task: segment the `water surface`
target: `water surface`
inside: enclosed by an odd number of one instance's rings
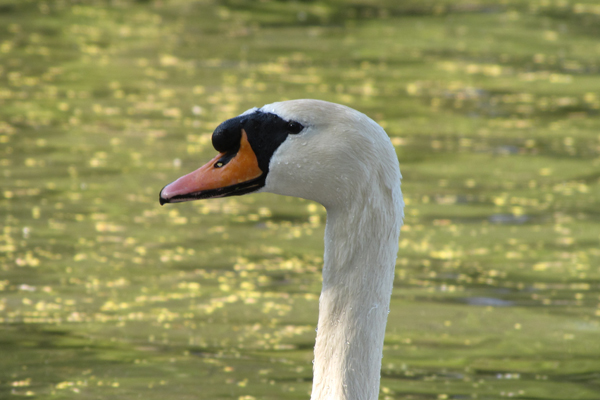
[[[280,100],[311,97],[342,103],[367,113],[387,130],[399,155],[407,204],[383,359],[381,399],[600,399],[600,143],[599,6],[594,2],[554,1],[355,1],[351,2],[133,1],[3,1],[0,9],[0,397],[151,399],[306,399],[311,388],[312,358],[320,287],[325,211],[318,203],[264,194],[159,207],[159,188],[213,157],[210,134],[219,123],[252,107]]]

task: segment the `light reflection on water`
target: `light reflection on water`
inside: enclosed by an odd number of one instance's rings
[[[312,202],[263,194],[160,208],[157,197],[161,186],[212,157],[210,134],[219,123],[251,107],[282,99],[312,97],[343,103],[369,114],[387,129],[401,159],[408,213],[402,235],[382,370],[382,398],[431,399],[507,398],[590,399],[600,398],[600,292],[598,208],[600,167],[597,112],[600,107],[596,42],[597,6],[572,2],[501,2],[488,8],[456,1],[445,6],[381,1],[368,5],[263,2],[255,4],[173,2],[120,2],[95,4],[12,2],[0,7],[0,316],[1,326],[0,395],[110,398],[307,398],[310,385],[323,246],[324,209]]]

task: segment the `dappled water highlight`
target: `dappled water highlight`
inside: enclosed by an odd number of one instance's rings
[[[258,399],[309,398],[323,248],[324,208],[308,201],[264,194],[159,207],[158,193],[162,186],[214,157],[209,135],[219,123],[252,107],[280,100],[309,97],[342,103],[367,113],[386,129],[399,154],[407,203],[384,353],[381,399],[415,399],[600,399],[600,231],[599,227],[600,163],[600,78],[598,71],[600,11],[595,3],[561,1],[435,2],[257,2],[179,0],[170,2],[4,1],[0,10],[0,397]]]

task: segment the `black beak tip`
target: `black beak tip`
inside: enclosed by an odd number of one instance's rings
[[[161,206],[169,202],[170,201],[162,196],[162,192],[164,189],[164,187],[162,188],[159,194],[159,201]]]

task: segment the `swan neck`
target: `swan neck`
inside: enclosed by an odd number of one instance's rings
[[[392,288],[399,233],[402,218],[401,194],[388,191],[376,197],[377,203],[370,199],[357,200],[347,207],[329,208],[325,233],[325,249],[323,273],[323,285],[319,307],[319,317],[315,350],[312,400],[377,400],[379,391],[382,350]]]

